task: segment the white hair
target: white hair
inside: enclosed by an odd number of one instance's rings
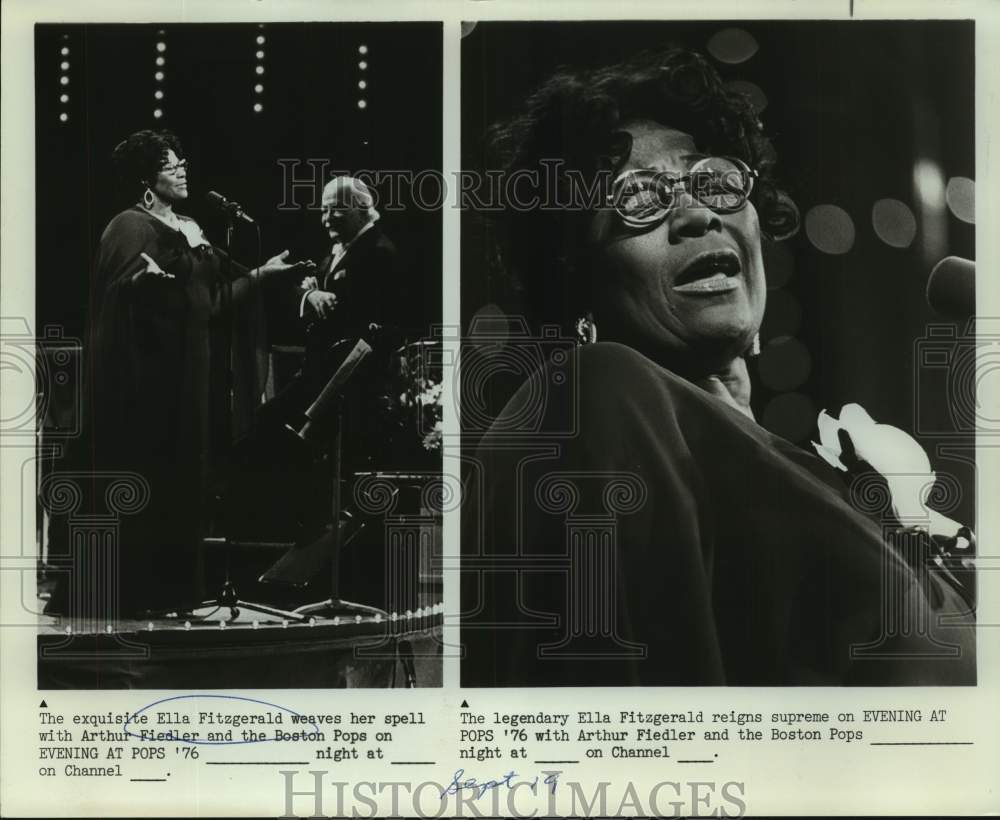
[[[380,218],[380,214],[375,207],[375,197],[367,185],[359,179],[349,176],[338,176],[330,180],[324,188],[323,196],[331,195],[334,201],[340,204],[345,204],[349,203],[367,209],[368,222],[375,222]]]

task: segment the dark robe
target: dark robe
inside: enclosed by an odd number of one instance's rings
[[[768,432],[734,409],[625,346],[602,342],[579,350],[574,375],[560,381],[552,365],[523,387],[504,411],[508,433],[498,423],[482,440],[469,473],[463,517],[463,685],[714,685],[975,684],[974,618],[959,590],[941,574],[910,565],[883,539],[881,526],[853,507],[837,472],[817,457]],[[531,418],[531,405],[542,401],[538,430],[515,441],[509,434],[510,418]],[[955,616],[955,624],[941,624],[941,616]],[[917,613],[910,621],[900,621],[902,612]]]
[[[197,548],[212,515],[210,499],[220,490],[229,443],[244,430],[259,399],[267,367],[257,286],[241,265],[230,265],[231,287],[225,287],[225,253],[206,244],[192,248],[184,234],[136,206],[115,216],[102,235],[94,269],[86,355],[88,365],[84,402],[88,436],[76,462],[90,471],[124,471],[138,473],[149,484],[149,503],[137,513],[120,517],[119,568],[121,610],[124,614],[191,604],[202,598]],[[149,274],[133,277],[148,266],[142,252],[174,278]],[[233,398],[229,401],[227,352],[232,356]],[[101,507],[99,479],[94,479],[94,512]]]

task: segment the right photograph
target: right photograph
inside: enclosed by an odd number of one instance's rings
[[[460,415],[462,430],[461,684],[467,687],[976,685],[976,437],[999,427],[977,403],[976,360],[991,331],[975,310],[975,30],[973,21],[888,21],[588,22],[464,22],[462,46],[462,178]]]

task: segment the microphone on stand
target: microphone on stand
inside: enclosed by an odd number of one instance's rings
[[[975,313],[975,261],[955,256],[948,256],[937,263],[931,272],[927,282],[926,299],[932,309],[950,318],[959,319],[967,319]]]
[[[215,191],[209,191],[206,195],[207,202],[215,208],[232,216],[233,218],[242,220],[249,224],[255,224],[255,220],[248,215],[238,203],[229,200],[221,194]]]

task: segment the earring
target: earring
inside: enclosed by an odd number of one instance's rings
[[[745,356],[747,358],[753,358],[759,356],[761,352],[760,333],[756,333],[753,338],[750,348],[746,351]]]
[[[597,327],[595,322],[591,313],[587,312],[584,316],[578,318],[575,324],[576,340],[579,345],[584,345],[596,343],[597,339]]]
[[[147,185],[142,197],[142,203],[147,210],[151,210],[155,202],[154,194]]]

